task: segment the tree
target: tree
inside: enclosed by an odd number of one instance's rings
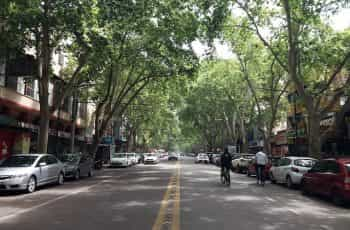
[[[22,49],[23,48],[32,48],[35,52],[38,76],[36,76],[39,81],[40,119],[40,123],[38,143],[38,152],[47,152],[48,134],[50,117],[57,109],[65,97],[70,95],[78,81],[78,77],[81,70],[85,64],[89,46],[85,38],[89,26],[92,26],[94,15],[92,9],[94,9],[95,1],[91,0],[73,1],[75,0],[37,0],[31,1],[13,0],[11,1],[6,1],[8,8],[8,16],[6,22],[9,35],[19,34]],[[68,47],[75,47],[72,51],[77,64],[71,76],[66,79],[66,90],[56,97],[52,107],[49,104],[49,83],[52,76],[52,72],[51,57],[54,51],[66,48]]]
[[[96,62],[90,66],[90,71],[96,74],[95,86],[91,91],[91,99],[96,102],[95,125],[95,134],[93,143],[92,152],[96,152],[97,147],[103,135],[113,116],[121,117],[128,107],[151,82],[174,77],[192,75],[198,61],[190,45],[199,35],[203,25],[203,19],[196,17],[197,12],[201,7],[196,8],[194,2],[186,3],[175,1],[159,1],[137,2],[130,1],[120,2],[106,0],[98,2],[100,26],[106,42],[102,61],[95,58]]]
[[[251,94],[257,114],[257,126],[263,138],[265,151],[271,154],[271,148],[270,144],[273,134],[273,130],[281,115],[286,110],[281,106],[282,97],[286,94],[289,83],[286,72],[276,63],[276,59],[265,50],[261,41],[257,38],[253,32],[245,27],[239,27],[238,25],[247,23],[243,17],[242,19],[236,20],[232,19],[228,21],[228,26],[225,28],[236,28],[235,30],[229,29],[226,30],[226,38],[230,43],[233,50],[238,60],[239,65],[239,69],[242,75],[242,79],[246,82],[246,85]]]
[[[322,18],[324,15],[328,16],[334,14],[342,5],[346,1],[313,1],[307,2],[301,1],[287,0],[275,1],[273,7],[262,1],[242,1],[238,0],[234,2],[245,12],[250,23],[248,27],[255,32],[264,45],[274,57],[277,63],[286,71],[304,105],[307,112],[309,154],[318,157],[321,151],[321,142],[320,123],[321,119],[327,112],[331,111],[335,104],[344,93],[346,88],[349,84],[350,78],[346,77],[342,72],[350,60],[349,43],[349,32],[335,32],[326,24]],[[263,36],[262,29],[269,29],[271,36],[267,37]],[[287,47],[287,50],[279,49],[281,47]],[[339,80],[339,78],[343,78],[342,84]]]

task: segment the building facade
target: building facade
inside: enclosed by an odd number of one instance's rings
[[[0,59],[0,159],[14,153],[23,153],[36,152],[36,148],[38,136],[40,116],[39,89],[39,84],[35,76],[37,76],[35,68],[35,59],[34,55],[24,54],[16,58],[5,60],[4,58]],[[59,108],[50,118],[50,122],[48,152],[55,154],[69,151],[69,145],[73,123],[72,117],[73,113],[73,98],[70,96],[64,99],[64,103]],[[87,104],[77,102],[77,119],[75,120],[76,134],[76,151],[81,151],[89,140],[92,134],[86,132],[88,111]],[[54,75],[51,79],[49,86],[49,105],[52,106],[54,99],[58,94],[64,84],[63,80],[59,78],[59,72],[64,66],[64,56],[59,54],[52,57]]]

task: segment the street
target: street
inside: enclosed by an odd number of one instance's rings
[[[79,181],[68,181],[62,186],[46,186],[31,194],[16,193],[0,195],[0,222],[1,230],[29,230],[48,229],[52,230],[73,229],[91,230],[96,229],[182,229],[187,230],[198,229],[231,229],[246,230],[260,229],[264,230],[283,229],[332,229],[336,230],[349,229],[350,223],[350,212],[349,207],[337,207],[327,200],[316,197],[304,197],[299,190],[291,190],[281,185],[273,185],[268,182],[264,187],[256,185],[255,178],[249,178],[245,175],[235,173],[231,174],[232,187],[226,187],[220,184],[219,177],[219,167],[207,164],[194,164],[194,158],[185,158],[180,161],[163,161],[156,165],[138,165],[128,168],[107,168],[97,172],[93,178],[84,178]]]

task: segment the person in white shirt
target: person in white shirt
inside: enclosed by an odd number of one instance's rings
[[[268,160],[267,156],[264,152],[260,151],[256,153],[255,158],[256,165],[257,177],[257,184],[262,184],[263,186],[265,182],[265,178],[264,173],[265,167],[268,162]]]

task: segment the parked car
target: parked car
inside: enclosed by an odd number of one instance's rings
[[[168,158],[169,161],[173,160],[177,161],[179,159],[179,155],[176,153],[170,153],[168,157]]]
[[[112,167],[128,167],[132,165],[132,161],[131,160],[127,155],[127,153],[113,153],[111,154],[110,165]]]
[[[211,163],[213,158],[214,153],[212,152],[208,152],[206,153],[209,159],[209,163]]]
[[[214,160],[214,164],[217,166],[221,166],[221,155],[224,153],[219,153],[215,155]]]
[[[93,171],[94,163],[92,159],[89,155],[85,154],[77,153],[73,153],[71,154],[65,154],[60,157],[60,160],[63,162],[65,171],[65,177],[68,178],[73,178],[76,180],[80,179],[81,176],[85,176],[92,177],[93,175]]]
[[[24,190],[30,193],[34,192],[38,186],[40,186],[51,183],[56,183],[60,185],[64,184],[64,164],[60,161],[54,156],[49,154],[20,154],[16,155],[12,155],[0,164],[0,190]]]
[[[335,204],[340,205],[347,201],[350,202],[350,158],[340,158],[336,159],[327,159],[319,161],[302,177],[301,188],[304,194],[317,194],[325,196],[330,197]]]
[[[195,163],[204,163],[208,164],[209,162],[209,158],[207,154],[203,153],[199,153],[196,158],[195,161]]]
[[[142,158],[142,154],[140,153],[136,153],[136,158],[137,164],[139,164],[144,160]]]
[[[255,157],[255,155],[251,154],[240,154],[239,157],[236,158],[232,160],[232,166],[233,170],[237,171],[237,172],[241,173],[246,171],[248,167],[251,162]]]
[[[215,164],[215,160],[218,154],[214,153],[210,155],[212,156],[209,157],[209,161],[211,164]]]
[[[269,175],[272,183],[283,183],[287,185],[287,187],[291,188],[295,185],[299,185],[304,174],[313,167],[317,160],[313,158],[305,157],[283,157],[278,161],[277,165],[271,167]]]
[[[144,164],[155,164],[159,163],[159,159],[157,155],[156,154],[148,153],[147,155],[146,153],[144,160]]]
[[[136,153],[127,153],[127,156],[130,160],[132,165],[133,165],[137,164],[137,160]]]
[[[280,158],[281,157],[269,157],[269,161],[266,166],[265,165],[264,175],[266,179],[269,179],[269,173],[270,169],[273,165],[277,165],[277,163]],[[249,165],[247,169],[247,176],[256,176],[256,166],[255,159],[253,159]]]

